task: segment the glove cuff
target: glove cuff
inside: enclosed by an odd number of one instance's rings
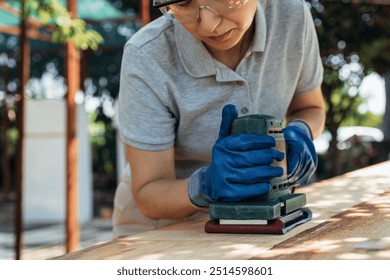
[[[294,120],[287,124],[287,126],[297,126],[303,129],[309,137],[313,140],[313,135],[309,125],[304,120],[298,119],[296,120]]]
[[[192,205],[199,208],[203,208],[208,207],[208,206],[213,200],[208,196],[203,193],[202,188],[204,173],[206,172],[207,168],[208,167],[202,167],[196,171],[189,177],[188,182],[188,193],[190,201]]]

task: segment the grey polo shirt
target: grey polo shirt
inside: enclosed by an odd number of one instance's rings
[[[143,150],[155,151],[175,147],[177,178],[189,177],[195,170],[210,162],[212,146],[218,135],[222,109],[227,104],[235,104],[240,115],[251,114],[268,114],[283,120],[293,96],[308,93],[320,87],[322,81],[323,69],[319,53],[317,37],[310,12],[303,0],[269,0],[267,6],[259,0],[255,20],[255,30],[254,39],[249,49],[235,71],[227,67],[212,57],[207,51],[202,42],[196,39],[179,24],[164,17],[159,18],[137,32],[125,45],[122,64],[119,100],[119,127],[122,139],[127,144]]]
[[[252,45],[235,71],[227,67],[212,57],[201,42],[188,33],[181,25],[164,17],[159,18],[135,34],[127,43],[124,50],[119,99],[119,127],[122,138],[125,143],[144,150],[163,150],[175,145],[175,150],[179,177],[188,176],[199,166],[210,161],[211,148],[217,137],[223,106],[230,103],[236,105],[240,114],[268,114],[284,120],[287,109],[294,94],[305,94],[319,87],[322,81],[323,70],[319,54],[318,43],[311,15],[303,0],[272,0],[266,8],[260,1],[256,15],[255,36]]]

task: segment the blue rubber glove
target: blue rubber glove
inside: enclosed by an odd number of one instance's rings
[[[283,130],[286,143],[287,155],[287,171],[289,182],[292,184],[297,183],[301,185],[307,184],[317,168],[317,156],[313,142],[310,129],[306,123],[302,121],[293,121],[287,125],[287,127]]]
[[[210,165],[206,167],[202,167],[190,176],[188,184],[189,197],[192,204],[198,207],[207,207],[209,203],[217,200],[234,202],[235,201],[241,201],[267,193],[270,188],[269,180],[282,175],[284,170],[280,167],[275,167],[270,164],[275,160],[281,161],[284,157],[284,153],[272,148],[276,145],[275,139],[270,136],[262,136],[254,134],[249,134],[231,135],[230,131],[232,122],[238,115],[234,105],[226,105],[223,110],[219,136],[212,149],[212,159]]]

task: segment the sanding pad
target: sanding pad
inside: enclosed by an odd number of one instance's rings
[[[241,224],[230,224],[232,225],[225,224],[221,225],[218,219],[213,219],[206,222],[205,227],[205,231],[208,233],[229,233],[252,234],[283,234],[287,232],[293,228],[308,221],[312,219],[312,211],[308,208],[301,208],[298,216],[296,212],[294,212],[288,215],[271,220],[265,225]]]

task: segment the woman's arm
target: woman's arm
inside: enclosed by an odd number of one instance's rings
[[[317,89],[309,93],[296,96],[293,98],[286,115],[286,119],[287,123],[299,119],[305,121],[309,126],[313,135],[313,139],[314,139],[321,134],[324,128],[326,115],[325,111],[325,107],[323,98],[321,88],[317,88]]]
[[[148,151],[142,150],[126,145],[126,156],[131,168],[132,184],[132,192],[134,199],[140,210],[146,216],[153,219],[181,219],[189,216],[193,214],[198,210],[190,202],[188,195],[187,185],[188,179],[176,179],[174,156],[174,148],[172,147],[163,151]]]

